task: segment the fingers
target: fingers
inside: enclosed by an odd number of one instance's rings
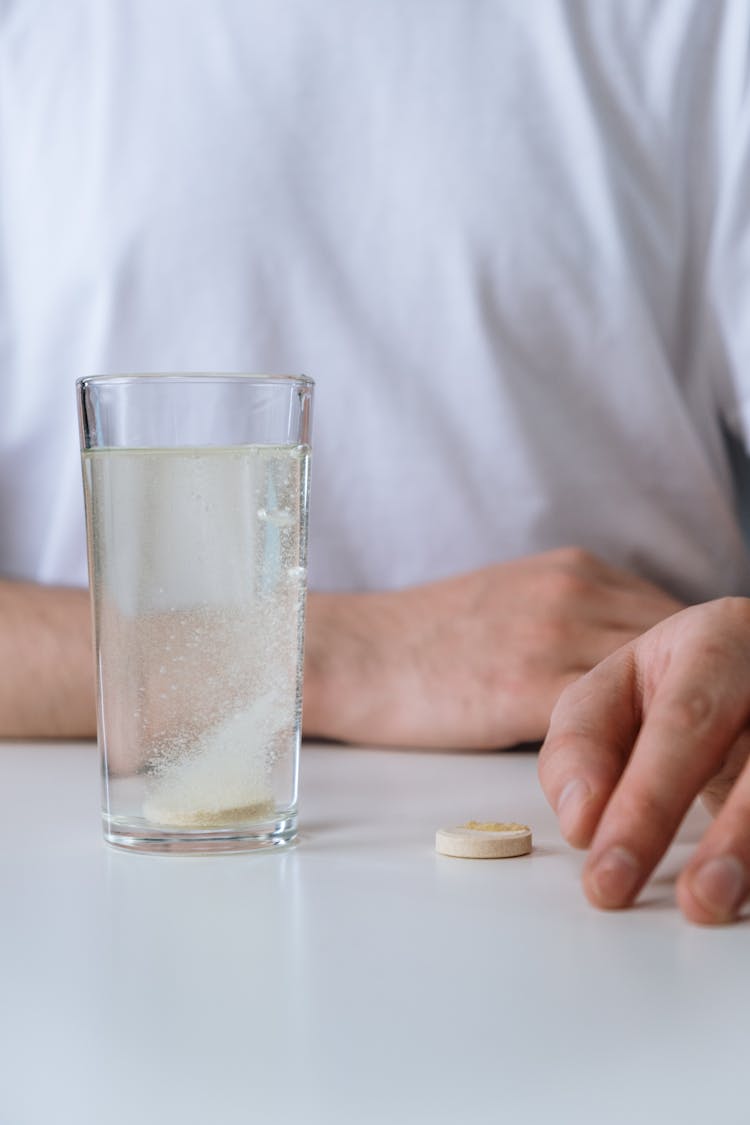
[[[581,628],[570,637],[569,650],[571,659],[575,659],[578,675],[586,673],[605,660],[619,649],[625,646],[650,628],[662,618],[651,619],[644,616],[640,618],[634,614],[628,623],[615,628]]]
[[[750,769],[746,766],[736,783],[722,810],[704,836],[696,852],[681,874],[677,886],[677,898],[680,908],[688,919],[694,922],[708,924],[726,923],[735,919],[750,893]]]
[[[628,639],[646,630],[667,617],[683,609],[683,605],[664,592],[640,582],[633,585],[615,585],[601,582],[595,595],[591,597],[588,612],[602,627],[629,633]]]
[[[582,881],[588,897],[597,907],[616,908],[630,904],[667,848],[691,802],[713,780],[720,779],[723,791],[740,774],[720,815],[679,882],[679,902],[686,915],[694,921],[726,921],[734,915],[750,889],[750,768],[746,765],[750,744],[745,730],[750,716],[750,688],[746,671],[750,663],[750,601],[729,599],[678,613],[613,655],[563,694],[554,712],[540,761],[541,783],[560,818],[563,832],[572,843],[591,846]]]
[[[575,616],[570,618],[571,641],[578,655],[590,668],[621,646],[685,607],[670,595],[651,583],[609,566],[594,558],[587,558],[576,574],[567,564],[561,568],[568,578],[568,588],[561,586],[568,599],[562,604],[575,606]]]
[[[746,717],[744,691],[732,691],[728,685],[730,668],[722,669],[720,660],[712,660],[713,674],[700,685],[695,682],[695,667],[685,668],[676,658],[658,687],[645,718],[632,755],[598,825],[583,875],[584,890],[593,905],[614,909],[630,904],[668,847],[690,805],[722,763],[723,758],[739,734]]]
[[[750,730],[746,732],[737,740],[724,760],[719,771],[712,777],[701,794],[702,803],[712,817],[716,817],[724,805],[737,780],[741,774],[750,756]]]
[[[584,549],[571,547],[555,550],[538,557],[540,562],[553,561],[562,569],[585,578],[606,588],[609,593],[616,591],[643,605],[653,605],[655,614],[651,623],[683,608],[684,604],[658,585],[630,571],[613,565]]]
[[[631,646],[626,646],[569,686],[559,699],[553,711],[548,733],[539,755],[539,777],[544,793],[559,817],[561,830],[568,842],[578,847],[586,847],[621,775],[637,733],[641,713],[635,706],[636,670]]]

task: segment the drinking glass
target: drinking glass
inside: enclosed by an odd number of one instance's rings
[[[303,376],[196,374],[86,376],[77,383],[98,700],[97,725],[102,767],[104,837],[109,843],[140,852],[208,852],[282,847],[296,837],[311,424],[313,381]]]

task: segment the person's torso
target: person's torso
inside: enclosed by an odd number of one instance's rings
[[[73,381],[88,372],[190,370],[305,372],[316,379],[309,584],[320,589],[366,589],[415,583],[564,544],[579,544],[695,600],[725,592],[750,592],[750,571],[735,515],[711,366],[721,361],[696,343],[688,276],[704,217],[684,181],[697,124],[685,72],[727,38],[716,6],[685,3],[511,4],[400,1],[177,4],[6,4],[2,24],[0,339],[4,398],[0,424],[0,572],[52,581],[86,580]]]

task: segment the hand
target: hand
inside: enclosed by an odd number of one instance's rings
[[[630,905],[670,843],[693,800],[700,793],[715,818],[677,882],[677,899],[685,917],[700,924],[732,921],[750,891],[750,651],[750,599],[719,600],[679,612],[614,654],[564,692],[555,708],[538,765],[543,789],[560,819],[563,834],[572,845],[591,849],[583,874],[584,889],[592,904],[609,909]]]
[[[477,748],[494,748],[543,739],[553,706],[562,688],[632,638],[681,607],[674,599],[650,583],[613,568],[579,549],[566,548],[397,592],[370,594],[312,594],[308,601],[304,726],[307,735],[384,744]]]

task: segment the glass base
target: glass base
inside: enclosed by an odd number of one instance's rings
[[[282,849],[294,844],[297,838],[297,815],[287,815],[277,821],[223,828],[190,829],[186,828],[165,828],[149,825],[143,821],[137,823],[103,814],[104,839],[109,845],[126,851],[155,854],[201,855]]]

